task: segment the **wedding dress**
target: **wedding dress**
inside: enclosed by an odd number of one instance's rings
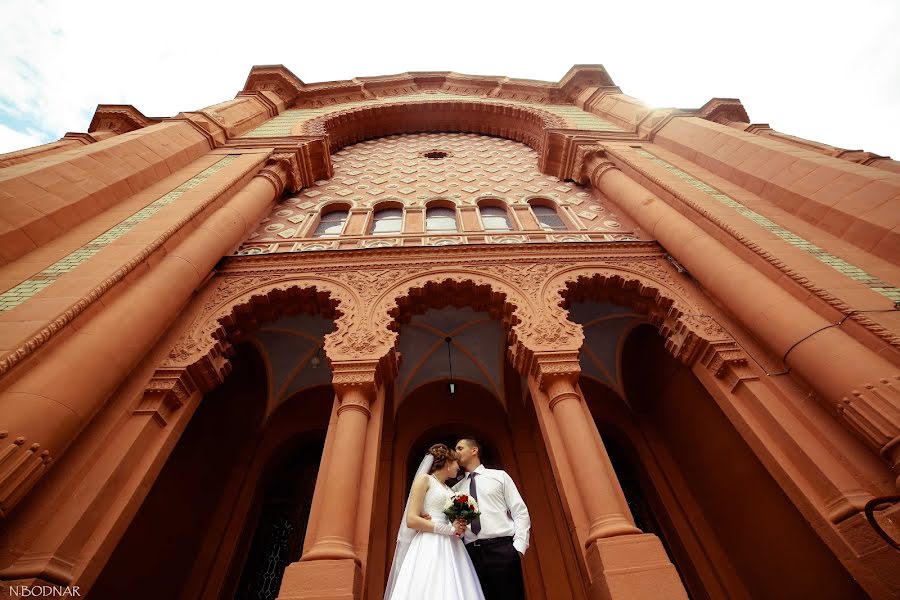
[[[393,587],[384,598],[391,600],[485,600],[471,560],[460,537],[429,532],[417,532],[412,539],[397,571],[392,571]],[[452,490],[429,475],[429,486],[424,499],[423,509],[431,518],[432,523],[448,524],[448,518],[443,512],[445,503],[453,494]],[[397,569],[398,565],[394,564],[393,569]]]

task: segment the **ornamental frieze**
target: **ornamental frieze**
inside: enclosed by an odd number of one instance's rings
[[[228,371],[224,362],[233,344],[261,323],[303,311],[335,320],[335,330],[324,337],[324,351],[332,363],[351,361],[381,362],[395,350],[402,316],[449,304],[478,306],[500,320],[507,331],[511,354],[518,369],[528,369],[533,355],[549,352],[578,352],[584,340],[581,325],[570,320],[567,305],[582,300],[604,300],[632,306],[660,329],[672,354],[689,365],[703,356],[719,371],[737,359],[729,356],[725,362],[707,357],[709,348],[735,349],[733,339],[704,308],[706,302],[687,277],[679,273],[654,242],[573,246],[569,244],[541,245],[540,249],[525,246],[513,253],[508,247],[390,248],[368,250],[364,259],[358,251],[270,256],[246,256],[229,259],[197,300],[198,310],[161,369],[190,368],[205,388],[211,386]]]

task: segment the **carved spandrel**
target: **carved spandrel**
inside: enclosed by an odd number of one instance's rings
[[[580,325],[569,320],[566,304],[582,295],[591,300],[591,289],[599,290],[596,300],[626,303],[658,326],[674,356],[690,364],[704,356],[714,341],[717,349],[733,341],[712,318],[693,317],[703,312],[701,307],[686,300],[692,296],[671,265],[661,257],[611,257],[593,265],[575,262],[578,257],[550,260],[543,257],[512,262],[496,260],[464,265],[459,259],[430,260],[423,264],[409,264],[420,251],[400,255],[408,266],[392,265],[390,260],[347,265],[331,261],[305,270],[309,275],[299,279],[291,278],[298,269],[273,261],[270,266],[220,278],[188,332],[173,349],[166,366],[193,365],[209,352],[225,356],[230,350],[229,344],[263,321],[276,318],[289,307],[291,294],[310,287],[330,299],[337,329],[324,338],[325,352],[330,361],[381,360],[394,351],[401,321],[436,302],[435,306],[460,303],[485,309],[508,328],[511,360],[520,372],[527,372],[535,353],[551,351],[578,351],[585,340]],[[717,359],[709,359],[718,376],[725,372],[718,363],[734,364],[741,359],[720,352]]]

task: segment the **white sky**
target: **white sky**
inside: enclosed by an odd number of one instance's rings
[[[697,108],[713,97],[740,97],[754,123],[768,123],[777,130],[841,147],[867,150],[900,158],[900,0],[665,1],[519,2],[346,2],[334,1],[200,2],[195,0],[138,2],[89,0],[0,0],[0,153],[54,140],[68,131],[86,131],[97,103],[132,104],[147,116],[171,116],[181,111],[195,110],[233,97],[242,87],[251,65],[282,63],[307,83],[420,70],[442,70],[558,81],[574,63],[601,63],[624,92],[660,107]]]

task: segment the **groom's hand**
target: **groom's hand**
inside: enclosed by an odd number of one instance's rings
[[[419,515],[424,519],[430,521],[431,519],[431,518],[430,514],[424,512]]]

